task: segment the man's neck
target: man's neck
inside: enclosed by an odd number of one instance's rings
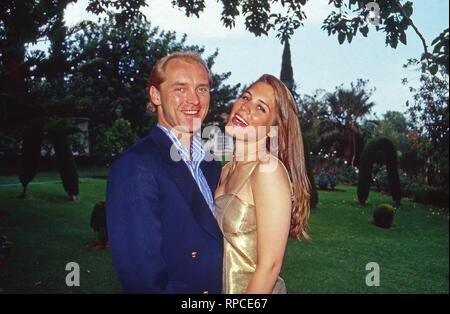
[[[183,145],[186,149],[188,153],[189,157],[189,160],[192,160],[191,151],[191,147],[193,139],[193,134],[191,133],[178,131],[177,128],[172,128],[169,126],[163,125],[165,124],[158,123],[159,126],[164,128],[170,131]]]

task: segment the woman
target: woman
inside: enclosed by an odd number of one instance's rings
[[[233,159],[223,168],[218,188],[215,192],[215,216],[224,235],[223,280],[222,293],[286,293],[284,281],[278,276],[281,268],[288,236],[308,239],[306,227],[309,216],[309,183],[306,172],[301,132],[296,104],[290,92],[280,80],[270,75],[264,75],[253,83],[233,105],[226,131],[235,138],[235,151]]]

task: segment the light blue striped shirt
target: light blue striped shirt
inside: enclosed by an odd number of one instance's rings
[[[207,181],[202,172],[200,167],[200,163],[204,160],[205,156],[205,152],[202,145],[199,139],[194,136],[191,146],[191,152],[192,160],[189,160],[189,154],[187,149],[181,141],[168,129],[164,127],[159,124],[157,125],[171,140],[177,149],[180,156],[183,160],[187,166],[191,173],[208,205],[213,212],[214,208],[214,202],[212,193]]]

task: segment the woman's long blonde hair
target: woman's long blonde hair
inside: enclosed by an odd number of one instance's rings
[[[273,125],[278,127],[278,157],[288,170],[293,186],[293,197],[291,215],[290,236],[299,239],[303,237],[308,240],[307,225],[310,213],[310,183],[307,174],[303,141],[302,134],[299,122],[298,111],[295,101],[291,93],[284,83],[277,78],[266,73],[251,85],[258,83],[265,83],[271,86],[275,93],[275,101],[278,105],[275,119]],[[267,148],[270,152],[270,144],[268,139]]]

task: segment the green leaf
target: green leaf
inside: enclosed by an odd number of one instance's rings
[[[361,34],[365,37],[367,37],[369,30],[368,26],[367,26],[360,28],[360,30]]]
[[[441,39],[439,35],[438,37],[437,37],[432,41],[431,45],[434,45]]]
[[[429,70],[432,75],[436,75],[436,74],[438,71],[438,65],[436,64],[434,64],[430,66],[429,69]]]
[[[443,45],[442,41],[441,43],[438,44],[434,47],[433,52],[434,53],[439,53],[439,52],[441,49]]]
[[[346,37],[345,34],[345,33],[340,32],[338,35],[338,40],[340,45],[341,43],[341,46],[344,42]]]
[[[405,31],[404,33],[403,31],[400,35],[399,39],[401,43],[404,43],[402,44],[407,45],[407,39]]]
[[[388,18],[391,13],[391,10],[387,8],[385,9],[380,12],[380,18],[384,20]]]
[[[347,39],[350,44],[352,42],[353,34],[352,33],[348,33],[347,35]]]
[[[408,18],[409,17],[413,14],[413,11],[412,2],[408,1],[403,7],[404,10]]]
[[[393,37],[389,42],[390,46],[395,49],[397,48],[398,43],[398,39],[395,37]]]

